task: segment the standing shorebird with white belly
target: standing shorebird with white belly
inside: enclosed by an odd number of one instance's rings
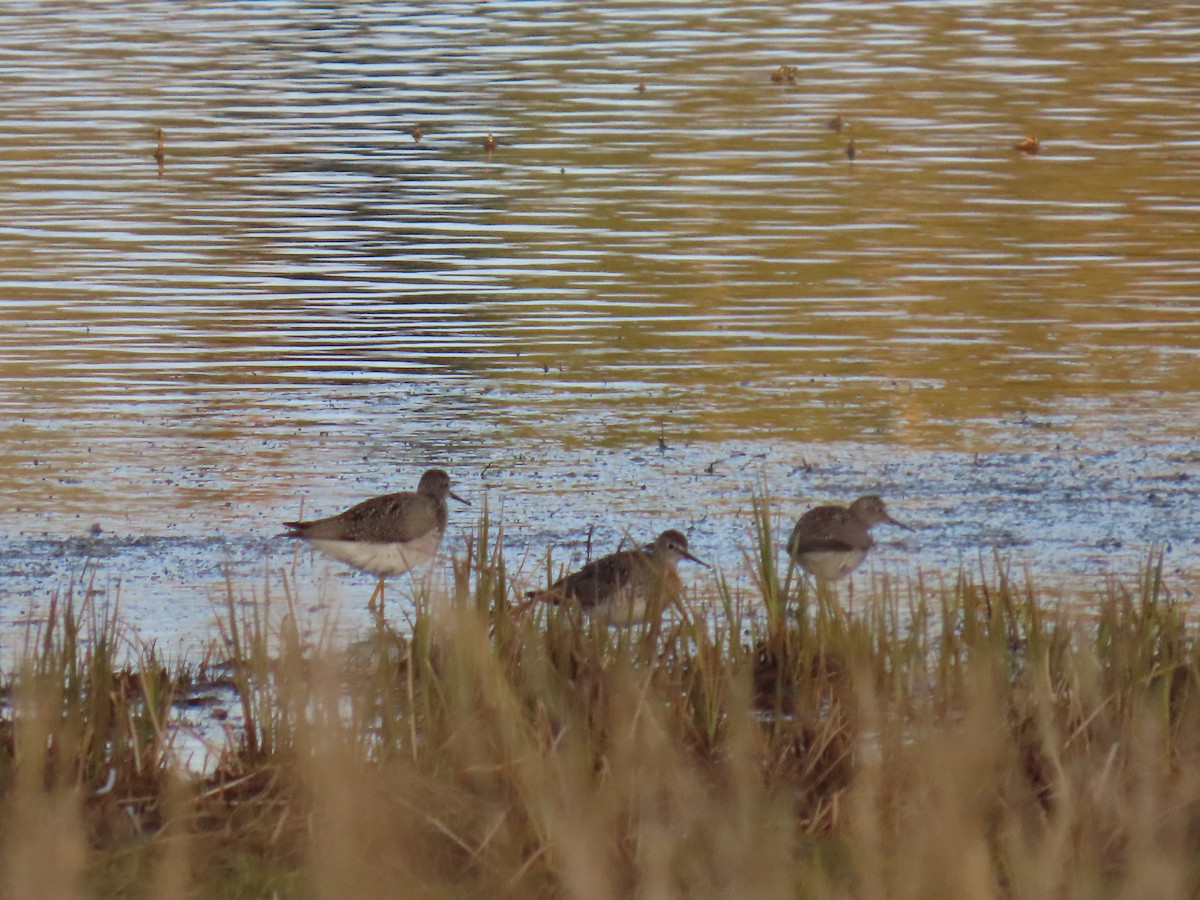
[[[789,555],[803,569],[821,582],[834,581],[845,577],[861,564],[874,543],[869,530],[876,524],[885,523],[911,530],[910,526],[903,524],[890,516],[882,499],[874,494],[857,498],[849,507],[834,505],[819,506],[805,512],[796,523],[787,545]]]
[[[450,476],[441,469],[430,469],[423,474],[415,492],[409,491],[386,494],[363,501],[339,514],[315,520],[284,523],[290,537],[301,538],[326,555],[378,576],[379,580],[367,606],[372,609],[378,596],[380,618],[383,612],[383,588],[386,577],[401,574],[434,558],[444,535],[448,520],[448,497],[463,503],[469,502],[452,492]]]
[[[705,563],[690,553],[686,536],[678,530],[668,528],[653,543],[640,548],[621,550],[590,562],[577,571],[561,578],[548,588],[529,593],[530,600],[521,609],[539,602],[558,604],[565,602],[576,603],[586,614],[603,616],[613,625],[631,624],[658,618],[665,607],[679,601],[683,587],[677,571],[678,562],[685,559],[707,567]]]

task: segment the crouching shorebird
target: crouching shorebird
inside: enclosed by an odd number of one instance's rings
[[[678,600],[683,586],[677,572],[678,561],[686,559],[704,566],[709,565],[689,552],[687,537],[678,530],[670,529],[661,533],[653,543],[642,548],[619,551],[592,561],[576,572],[566,575],[545,590],[529,593],[529,601],[522,609],[538,602],[562,603],[575,601],[585,613],[606,616],[611,624],[630,624],[657,618],[666,606]]]
[[[379,580],[367,606],[372,609],[378,596],[380,617],[383,610],[383,585],[387,576],[400,574],[434,559],[448,522],[447,496],[465,504],[469,502],[452,492],[450,476],[441,469],[430,469],[423,474],[416,490],[386,494],[363,501],[336,515],[304,522],[287,522],[288,536],[302,539],[326,555],[378,576]]]
[[[804,513],[796,523],[787,545],[788,553],[796,563],[819,581],[831,581],[843,578],[860,565],[873,545],[870,529],[876,524],[887,523],[911,530],[911,528],[890,516],[882,499],[874,494],[857,498],[849,507],[834,505],[818,506]]]

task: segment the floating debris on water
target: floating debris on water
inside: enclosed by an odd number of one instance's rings
[[[1020,141],[1014,144],[1014,149],[1027,155],[1035,155],[1039,153],[1040,149],[1040,140],[1035,136],[1027,136]]]
[[[153,156],[157,163],[159,178],[163,177],[165,166],[165,147],[163,129],[160,127],[156,128],[157,146]]]
[[[798,73],[798,67],[794,65],[788,65],[784,64],[776,68],[771,75],[771,81],[776,84],[784,84],[795,85]]]

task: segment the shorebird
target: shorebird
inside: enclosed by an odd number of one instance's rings
[[[449,475],[441,469],[430,469],[423,474],[415,491],[396,492],[368,499],[336,515],[309,521],[287,522],[288,536],[303,539],[326,555],[378,576],[379,580],[367,606],[372,609],[378,595],[381,617],[383,585],[387,576],[400,574],[429,561],[435,556],[444,534],[448,519],[447,497],[468,503],[453,492]]]
[[[874,494],[857,498],[849,507],[834,505],[818,506],[804,513],[797,522],[787,544],[788,553],[800,567],[820,581],[832,581],[845,577],[862,563],[873,544],[870,530],[875,524],[886,523],[912,530],[890,516],[882,499]]]
[[[576,572],[566,575],[545,590],[529,593],[530,600],[522,609],[538,602],[562,603],[575,601],[585,613],[604,615],[613,624],[631,624],[657,618],[666,605],[677,601],[683,587],[676,568],[680,560],[686,559],[707,567],[706,563],[689,553],[687,537],[678,530],[667,529],[653,543],[642,548],[619,551],[592,561]]]

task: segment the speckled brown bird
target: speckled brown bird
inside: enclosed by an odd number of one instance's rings
[[[870,529],[877,524],[886,523],[912,530],[889,515],[883,500],[875,495],[865,495],[857,499],[848,507],[833,505],[818,506],[804,513],[796,523],[787,545],[788,552],[800,567],[820,581],[831,581],[843,578],[860,565],[873,545]]]
[[[444,534],[448,519],[447,497],[468,503],[452,491],[450,475],[440,469],[430,469],[423,474],[415,492],[396,492],[368,499],[336,515],[309,521],[287,522],[288,536],[302,539],[328,556],[379,576],[379,582],[367,606],[373,607],[377,594],[382,599],[383,583],[387,576],[400,574],[429,561],[435,556]]]
[[[679,561],[686,559],[708,567],[706,563],[690,553],[686,536],[677,530],[667,529],[653,543],[642,548],[619,551],[590,562],[578,571],[565,576],[543,591],[530,593],[530,603],[545,602],[555,603],[576,602],[585,613],[606,616],[612,624],[630,624],[658,617],[666,606],[678,600],[683,586],[676,571]]]

